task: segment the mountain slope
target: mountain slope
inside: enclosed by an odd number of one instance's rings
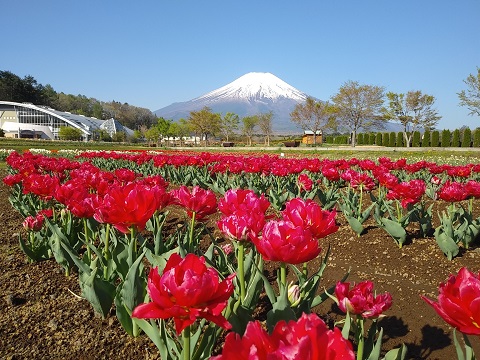
[[[181,118],[188,118],[190,111],[196,111],[206,106],[210,108],[214,112],[218,112],[223,115],[228,112],[233,112],[242,117],[273,111],[273,130],[277,133],[282,133],[297,132],[302,131],[295,124],[290,121],[290,112],[294,109],[295,105],[304,101],[309,96],[270,73],[264,73],[252,72],[245,75],[226,85],[194,99],[184,102],[175,103],[154,112],[156,115],[169,119],[177,120]]]

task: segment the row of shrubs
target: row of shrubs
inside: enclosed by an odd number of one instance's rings
[[[410,145],[414,147],[480,147],[480,127],[473,130],[467,128],[457,129],[452,131],[447,129],[443,130],[427,130],[422,133],[414,130]],[[378,132],[376,133],[358,133],[356,141],[357,145],[374,145],[392,147],[406,147],[405,138],[403,132]],[[325,138],[325,144],[350,144],[350,135],[329,136]]]

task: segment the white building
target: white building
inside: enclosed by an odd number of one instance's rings
[[[133,131],[130,129],[121,125],[118,121],[113,119],[105,120],[63,112],[44,106],[39,106],[28,103],[20,103],[5,101],[0,101],[0,127],[5,133],[5,137],[18,138],[27,138],[58,139],[58,133],[61,126],[70,126],[81,130],[82,134],[83,140],[87,141],[93,138],[95,130],[106,130],[111,137],[118,132],[124,132],[128,135],[133,135]]]

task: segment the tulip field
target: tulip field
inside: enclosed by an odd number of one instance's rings
[[[5,224],[2,234],[0,292],[5,293],[1,309],[8,316],[0,322],[0,356],[7,358],[45,357],[53,350],[56,357],[178,359],[473,359],[480,351],[480,162],[454,157],[439,159],[373,158],[324,158],[296,155],[133,151],[117,152],[97,151],[71,152],[13,151],[5,155],[1,211]]]

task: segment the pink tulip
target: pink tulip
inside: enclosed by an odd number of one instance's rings
[[[318,204],[311,200],[303,200],[298,198],[294,198],[286,203],[285,208],[282,213],[283,219],[290,221],[296,226],[300,226],[311,231],[313,237],[319,239],[337,231],[338,227],[335,222],[336,214],[336,210],[330,211],[322,210]]]
[[[281,220],[279,221],[271,221],[266,224],[261,237],[254,240],[254,243],[257,249],[266,260],[275,261],[292,264],[297,264],[309,261],[317,257],[321,250],[317,239],[313,237],[311,231],[301,226],[295,226],[292,222]]]
[[[364,281],[355,285],[350,290],[350,283],[346,282],[344,283],[338,282],[335,288],[335,295],[338,301],[338,305],[341,311],[353,314],[360,315],[364,318],[373,318],[382,316],[383,312],[390,308],[392,304],[392,296],[387,292],[375,296],[373,289],[373,283],[370,281]]]

